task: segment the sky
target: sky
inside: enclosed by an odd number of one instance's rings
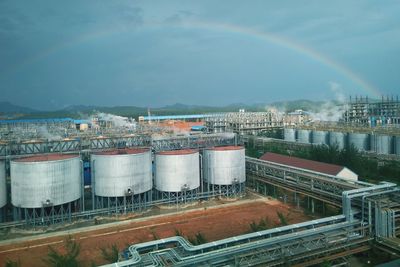
[[[343,0],[335,1],[274,1],[266,0],[254,1],[216,0],[188,1],[80,0],[58,1],[0,0],[0,100],[43,110],[59,109],[71,105],[132,106],[155,107],[177,103],[220,106],[236,103],[269,103],[275,101],[303,99],[316,100],[342,99],[358,95],[373,97],[398,94],[400,81],[400,1],[373,0],[369,1]]]

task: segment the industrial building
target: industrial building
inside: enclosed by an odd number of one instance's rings
[[[208,129],[210,133],[229,132],[233,132],[241,135],[248,134],[255,135],[263,131],[274,128],[283,126],[283,122],[282,118],[279,113],[270,111],[266,112],[245,112],[243,109],[238,112],[231,112],[216,114],[214,116],[206,117],[205,120],[205,124]]]
[[[269,162],[283,165],[287,166],[316,172],[334,176],[335,177],[344,179],[349,180],[358,180],[358,175],[346,167],[342,166],[309,160],[304,159],[296,157],[283,155],[269,152],[268,152],[259,158],[262,160]]]
[[[346,123],[358,125],[365,125],[373,127],[378,126],[383,126],[387,125],[400,126],[400,102],[398,96],[394,97],[386,97],[386,99],[383,95],[380,101],[369,100],[368,97],[359,97],[351,98],[347,104],[346,110],[343,116],[343,121]]]

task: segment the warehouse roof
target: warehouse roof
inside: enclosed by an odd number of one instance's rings
[[[303,159],[295,157],[289,156],[268,152],[259,158],[262,160],[268,161],[284,165],[292,166],[293,167],[305,169],[313,171],[327,174],[336,176],[346,167],[333,164],[324,163],[310,160]]]
[[[75,121],[71,118],[49,118],[45,119],[22,119],[4,120],[0,120],[0,124],[7,124],[24,123],[54,123],[69,122],[73,122]]]

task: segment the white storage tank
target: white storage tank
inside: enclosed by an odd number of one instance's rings
[[[7,202],[6,183],[6,174],[5,163],[4,161],[0,161],[0,208],[1,208],[5,206]]]
[[[120,149],[96,153],[91,155],[91,161],[92,171],[94,175],[94,181],[95,195],[105,197],[122,197],[128,194],[138,194],[146,192],[152,189],[152,161],[150,148],[141,148],[139,149]]]
[[[368,151],[369,149],[369,134],[365,133],[349,133],[348,136],[348,145],[354,145],[354,147],[361,151]]]
[[[332,146],[336,144],[340,150],[344,149],[345,148],[346,140],[346,133],[340,132],[330,132],[329,137],[329,145]]]
[[[329,132],[325,131],[315,130],[312,133],[312,143],[317,144],[323,144],[327,145],[329,140],[328,138],[329,136]]]
[[[81,197],[81,163],[79,155],[67,155],[53,154],[49,155],[34,156],[11,161],[11,201],[13,206],[23,208],[40,208],[46,205],[50,205],[55,206],[73,202]]]
[[[164,151],[156,153],[155,158],[155,187],[158,191],[167,192],[180,192],[186,190],[192,190],[198,188],[200,184],[199,152],[196,150],[188,149],[184,150]]]
[[[391,154],[392,141],[392,137],[387,135],[373,134],[375,135],[371,135],[371,150],[377,153],[378,154]]]
[[[237,183],[244,183],[246,179],[245,166],[245,149],[240,146],[228,146],[224,147],[217,147],[211,148],[204,150],[203,159],[203,176],[205,181],[211,184],[220,185],[229,185]]]
[[[296,140],[296,130],[293,128],[284,128],[284,140],[286,141],[295,142]]]
[[[303,129],[301,129],[297,131],[297,135],[298,139],[297,139],[299,143],[310,143],[311,141],[311,131],[309,130]]]

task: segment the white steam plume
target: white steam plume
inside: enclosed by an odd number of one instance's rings
[[[315,112],[309,112],[311,117],[315,121],[337,121],[342,117],[345,110],[346,97],[344,93],[341,85],[335,82],[329,82],[330,88],[335,97],[335,101],[328,101],[324,103],[321,107],[319,111]]]
[[[126,117],[119,116],[107,113],[100,113],[102,112],[95,114],[94,117],[96,117],[100,120],[109,121],[111,121],[115,127],[128,128],[133,129],[136,127],[136,123],[133,121],[131,121]]]

